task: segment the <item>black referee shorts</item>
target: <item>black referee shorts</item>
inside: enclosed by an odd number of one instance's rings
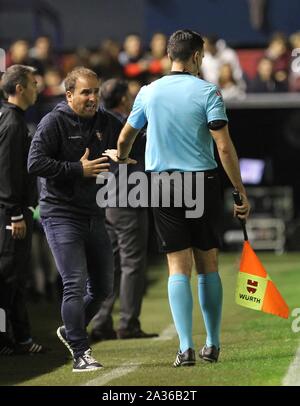
[[[160,251],[166,253],[174,252],[193,247],[203,250],[208,250],[214,248],[219,248],[221,244],[221,234],[223,215],[222,193],[220,179],[217,170],[213,170],[204,172],[204,207],[203,216],[196,218],[186,218],[186,211],[192,208],[186,207],[183,200],[182,207],[174,207],[174,188],[170,187],[170,193],[171,207],[162,207],[161,198],[159,207],[153,208],[154,219]],[[196,184],[196,175],[195,171],[192,175],[193,196],[195,197]],[[182,184],[184,189],[183,173],[181,173],[182,177]],[[163,190],[160,189],[160,195]]]

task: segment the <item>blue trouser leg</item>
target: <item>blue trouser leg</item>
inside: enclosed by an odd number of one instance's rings
[[[84,298],[85,308],[86,326],[88,324],[98,311],[102,301],[112,294],[113,290],[114,275],[113,266],[113,255],[111,242],[105,226],[104,219],[100,218],[93,218],[90,227],[89,238],[86,244],[86,251],[88,271],[88,276],[86,288],[87,293]]]
[[[63,298],[61,312],[68,339],[74,352],[76,358],[89,348],[86,326],[97,310],[100,303],[111,291],[113,282],[112,257],[111,247],[102,218],[95,218],[78,220],[56,217],[43,220],[44,229],[58,269],[63,281]]]

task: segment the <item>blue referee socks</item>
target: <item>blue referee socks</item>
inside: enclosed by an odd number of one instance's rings
[[[190,348],[194,349],[194,345],[192,339],[192,319],[193,301],[190,283],[190,279],[188,276],[181,274],[176,274],[169,277],[168,284],[168,292],[169,302],[175,326],[179,337],[180,343],[180,351],[183,352]]]
[[[221,324],[222,302],[223,294],[222,289],[222,285],[220,277],[218,272],[212,272],[214,273],[202,274],[198,274],[198,293],[199,301],[202,312],[205,325],[206,329],[207,337],[206,344],[209,348],[214,345],[218,348],[220,347],[220,328]]]

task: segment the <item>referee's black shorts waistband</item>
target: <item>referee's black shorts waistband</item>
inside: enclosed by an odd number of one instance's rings
[[[151,173],[156,174],[157,177],[154,176],[154,179],[158,180],[163,179],[159,177],[161,177],[163,173],[165,173],[169,175],[167,176],[171,176],[175,174],[179,174],[183,182],[188,179],[186,179],[185,174],[191,174],[192,182],[194,186],[197,179],[197,174],[203,174],[205,180],[211,177],[219,177],[219,172],[218,167],[214,169],[202,171],[171,171],[151,172],[147,172],[148,178],[149,180],[150,178],[152,183],[152,178]]]
[[[147,172],[148,174],[155,173],[161,174],[162,173],[166,173],[170,174],[177,173],[181,174],[188,173],[195,174],[200,173],[204,173],[204,175],[211,175],[218,174],[219,172],[218,168],[214,168],[214,169],[199,171],[183,171],[169,170],[161,171],[155,172],[157,171]]]

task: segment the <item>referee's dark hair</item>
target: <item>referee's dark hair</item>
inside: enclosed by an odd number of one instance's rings
[[[122,99],[126,94],[128,90],[128,84],[125,80],[114,78],[106,81],[101,85],[100,94],[101,100],[103,104],[106,109],[112,109],[116,107],[121,103]]]
[[[16,94],[16,87],[18,84],[25,88],[27,87],[28,81],[28,74],[36,72],[36,69],[30,66],[16,64],[11,66],[6,70],[2,76],[1,81],[1,86],[6,96],[12,96]]]
[[[202,50],[204,42],[200,34],[196,32],[188,29],[180,30],[173,33],[170,37],[168,41],[167,51],[172,61],[186,61],[192,56],[194,52],[198,50]]]

